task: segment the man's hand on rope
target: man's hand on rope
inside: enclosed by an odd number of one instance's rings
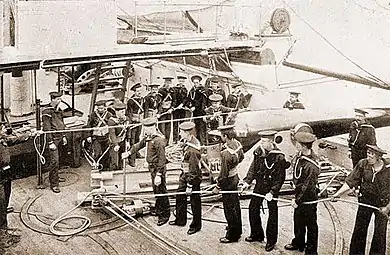
[[[291,205],[294,209],[298,208],[298,204],[297,204],[295,199],[292,199],[291,201]]]
[[[155,178],[154,180],[154,184],[157,186],[159,186],[161,183],[161,175],[162,174],[158,173]]]
[[[273,194],[269,192],[265,195],[265,198],[268,202],[272,201],[273,197]]]
[[[50,142],[52,143],[49,143],[49,149],[53,151],[57,149],[56,144],[55,146],[54,142]]]
[[[192,185],[188,184],[187,183],[186,194],[187,195],[191,195],[192,193]]]

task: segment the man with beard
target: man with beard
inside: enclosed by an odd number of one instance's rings
[[[58,174],[59,166],[59,160],[60,158],[59,151],[63,152],[67,149],[59,148],[67,145],[67,139],[64,133],[47,133],[46,136],[48,147],[47,153],[49,158],[48,162],[50,187],[54,193],[60,193],[59,184],[59,178]],[[66,129],[63,119],[63,111],[59,107],[61,100],[62,92],[50,92],[50,105],[42,111],[42,115],[43,131],[57,131]]]
[[[238,191],[238,186],[239,180],[237,166],[244,158],[244,154],[240,142],[235,139],[236,135],[234,129],[234,125],[227,125],[217,128],[220,131],[221,139],[224,144],[221,151],[221,167],[216,186],[213,191],[214,194],[218,194],[220,190],[223,191]],[[226,235],[218,240],[222,243],[226,243],[237,242],[241,236],[242,232],[242,224],[240,204],[238,193],[222,193],[222,199],[225,217],[228,223]]]
[[[159,123],[158,127],[167,140],[168,144],[169,143],[172,124],[172,115],[173,107],[172,109],[174,99],[173,98],[174,90],[173,92],[172,86],[171,88],[172,84],[173,77],[168,76],[163,78],[164,82],[163,86],[159,89],[158,94],[160,102],[158,110],[158,116],[159,121],[163,121],[165,123]]]
[[[277,148],[274,142],[276,131],[270,131],[263,131],[258,134],[261,136],[260,145],[254,152],[254,158],[252,163],[244,180],[242,189],[246,190],[255,179],[256,181],[256,185],[253,192],[265,196],[267,202],[269,213],[266,230],[267,243],[265,249],[268,252],[273,250],[277,241],[278,233],[278,210],[277,201],[272,199],[278,197],[281,188],[285,180],[286,174],[286,170],[285,169],[289,167],[289,163],[286,162],[284,154]],[[245,238],[245,241],[250,242],[256,241],[261,242],[264,240],[264,232],[260,215],[260,208],[262,208],[264,198],[262,197],[252,196],[249,206],[249,218],[251,229],[251,233],[249,237]]]
[[[205,110],[208,104],[208,100],[204,86],[203,87],[201,83],[202,79],[199,75],[195,75],[190,78],[193,84],[193,88],[189,91],[188,98],[188,103],[189,104],[185,105],[193,111],[194,120],[196,128],[197,137],[201,144],[204,145],[206,144],[206,125],[202,118],[205,114]]]
[[[158,88],[160,86],[157,84],[153,84],[149,85],[150,90],[149,94],[145,96],[144,105],[144,118],[153,118],[157,116],[158,107],[160,102],[159,101],[159,97],[157,96],[158,92]]]
[[[288,108],[289,110],[298,109],[306,109],[300,101],[298,97],[300,93],[296,92],[290,92],[290,96],[289,100],[286,101],[283,107],[284,108]]]
[[[173,121],[174,119],[173,128],[173,142],[176,143],[179,139],[179,124],[184,121],[175,121],[177,120],[184,119],[186,116],[186,110],[180,108],[188,104],[187,103],[188,98],[187,96],[188,92],[186,87],[185,86],[185,82],[187,78],[188,77],[182,76],[177,76],[178,82],[176,86],[172,88],[173,92],[173,108],[175,109],[173,113]]]
[[[358,202],[379,208],[379,211],[375,209],[359,205],[356,217],[354,230],[352,235],[349,254],[352,255],[365,255],[368,230],[372,215],[375,214],[374,231],[369,254],[383,255],[387,254],[386,249],[387,244],[386,237],[389,213],[390,211],[390,166],[382,157],[386,152],[375,145],[367,145],[367,158],[360,160],[352,172],[350,173],[342,187],[331,197],[335,201],[340,196],[351,188],[360,186],[360,192]]]
[[[202,172],[199,166],[199,161],[201,157],[200,148],[201,150],[200,143],[192,133],[196,125],[192,122],[184,122],[179,125],[180,130],[181,144],[184,154],[184,165],[182,168],[182,172],[179,179],[179,186],[176,192],[185,192],[190,196],[190,200],[193,217],[192,222],[186,234],[191,235],[197,232],[201,229],[201,203],[200,194],[192,194],[192,191],[200,191],[200,186],[202,179]],[[176,195],[176,219],[168,223],[171,225],[185,226],[187,221],[187,195]]]

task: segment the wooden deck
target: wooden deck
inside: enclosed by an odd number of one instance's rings
[[[75,236],[60,237],[50,234],[49,226],[52,221],[76,205],[78,192],[90,191],[89,184],[89,167],[85,164],[77,169],[62,169],[60,176],[66,178],[66,182],[60,184],[61,193],[55,194],[48,188],[42,190],[36,189],[36,177],[31,177],[13,181],[11,204],[16,211],[8,215],[9,227],[18,229],[22,237],[19,243],[3,251],[4,254],[25,254],[37,255],[56,254],[60,255],[79,254],[89,255],[106,254],[171,254],[135,229],[105,211],[87,206],[79,208],[71,214],[83,215],[89,217],[92,222],[91,227],[84,232]],[[202,208],[204,216],[203,226],[201,231],[191,236],[186,235],[187,227],[181,227],[166,225],[160,227],[156,226],[157,217],[145,216],[139,221],[166,238],[170,241],[190,254],[265,254],[265,243],[254,243],[250,244],[244,241],[244,237],[248,236],[250,232],[248,213],[249,200],[242,200],[243,235],[239,243],[227,244],[220,244],[217,240],[225,234],[225,225],[221,203],[204,203]],[[319,254],[335,254],[336,244],[344,243],[342,249],[347,253],[351,234],[355,222],[356,207],[342,202],[323,204],[318,205],[319,239]],[[288,205],[280,204],[279,217],[279,239],[275,250],[267,254],[300,254],[286,251],[282,247],[289,242],[293,236],[293,209]],[[80,220],[69,220],[59,225],[65,228],[80,225]],[[332,224],[335,217],[341,221],[341,228]],[[336,215],[329,212],[328,208],[335,208]],[[266,220],[267,210],[261,217]],[[370,228],[370,238],[372,235],[372,228]],[[356,199],[351,196],[347,199]],[[175,218],[172,214],[171,219]]]

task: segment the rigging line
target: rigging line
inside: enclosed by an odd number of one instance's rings
[[[390,8],[386,7],[383,5],[379,3],[378,4],[378,0],[374,0],[374,1],[376,4],[377,5],[381,8],[388,11],[390,10]],[[390,6],[390,3],[389,4]]]
[[[279,89],[294,88],[299,87],[303,87],[307,86],[320,84],[324,83],[335,82],[339,81],[340,79],[335,78],[331,80],[327,80],[319,81],[315,82],[315,81],[303,84],[296,85],[292,85],[282,86],[279,85]]]
[[[353,3],[362,9],[369,11],[373,13],[377,12],[376,11],[376,10],[365,7],[362,5],[356,2],[356,0],[351,0]]]
[[[306,24],[318,35],[328,44],[335,50],[345,58],[357,67],[371,76],[374,77],[379,80],[385,84],[389,84],[378,77],[371,73],[367,70],[365,69],[357,63],[343,53],[336,47],[324,36],[318,31],[306,20],[297,13],[287,2],[283,0],[283,1],[288,8],[300,19]]]

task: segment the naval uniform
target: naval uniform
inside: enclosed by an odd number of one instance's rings
[[[237,191],[237,188],[239,181],[238,173],[236,168],[239,163],[244,159],[244,155],[241,144],[237,140],[233,139],[231,147],[229,147],[225,144],[221,152],[221,168],[220,173],[217,179],[217,186],[223,191]],[[239,197],[237,193],[230,194],[222,194],[222,199],[224,210],[224,214],[228,224],[226,233],[225,238],[231,241],[238,241],[242,233],[242,226],[241,211],[240,206]]]
[[[165,123],[159,123],[158,125],[159,129],[165,137],[169,144],[171,129],[173,119],[172,113],[167,113],[168,111],[172,109],[173,98],[172,93],[173,95],[173,91],[172,88],[167,88],[163,87],[159,89],[158,95],[160,98],[160,103],[158,109],[158,113],[160,116],[159,121],[165,121]]]
[[[348,143],[351,150],[351,157],[354,168],[360,160],[367,157],[367,145],[376,145],[375,128],[366,121],[360,124],[356,121],[352,121],[350,128]]]
[[[249,102],[243,93],[238,94],[238,95],[233,93],[228,95],[227,100],[226,106],[230,108],[240,109],[245,108],[247,108],[249,104]]]
[[[221,105],[217,108],[211,106],[205,109],[205,114],[206,112],[207,117],[204,118],[207,124],[207,131],[213,130],[217,130],[219,126],[222,126],[229,123],[225,123],[227,119],[228,114],[226,113],[231,113],[236,109],[226,107],[222,105]],[[211,115],[215,115],[216,116],[211,116]]]
[[[6,230],[8,226],[7,221],[7,208],[8,206],[11,193],[11,174],[10,159],[10,155],[8,150],[7,147],[0,143],[0,230]]]
[[[193,112],[193,116],[195,117],[194,122],[196,126],[196,131],[198,140],[199,140],[202,145],[206,144],[206,124],[201,117],[205,115],[205,110],[208,104],[208,98],[204,87],[199,87],[201,88],[193,88],[189,91],[188,98],[188,103],[187,107],[189,108],[194,107],[195,109]]]
[[[49,178],[50,186],[51,188],[59,186],[59,176],[58,176],[60,153],[62,158],[65,151],[66,153],[66,149],[62,142],[63,137],[66,137],[64,133],[47,133],[46,136],[47,145],[46,152],[48,155],[48,159]],[[63,113],[61,109],[57,107],[57,109],[51,106],[50,106],[45,109],[42,112],[43,131],[54,131],[63,130],[66,128],[63,119]],[[50,150],[49,145],[53,143],[57,146],[55,150]],[[71,141],[68,138],[67,141]]]
[[[159,103],[159,97],[156,95],[152,95],[154,94],[150,93],[144,97],[144,118],[156,117],[158,109]]]
[[[302,204],[306,202],[318,200],[318,178],[320,170],[317,157],[312,151],[311,155],[298,155],[293,166],[293,180],[295,187],[295,195],[296,203],[298,206],[294,211],[294,238],[291,243],[293,246],[297,247],[302,251],[305,247],[306,242],[305,254],[317,254],[318,242],[317,206],[317,204]],[[307,238],[305,242],[306,232],[307,230]]]
[[[388,205],[390,201],[390,166],[384,162],[383,168],[376,173],[370,164],[369,166],[367,159],[361,159],[354,169],[346,179],[346,182],[350,188],[356,187],[360,186],[358,202],[370,205],[380,208]],[[365,254],[366,242],[368,230],[372,215],[373,213],[375,215],[374,228],[374,233],[369,254],[382,255],[386,255],[386,237],[388,218],[380,212],[374,209],[362,206],[359,206],[356,217],[355,225],[351,240],[349,254],[357,255],[361,255]]]
[[[272,150],[268,152],[264,152],[260,146],[254,151],[254,158],[252,163],[244,180],[246,183],[250,184],[256,179],[256,184],[253,192],[262,195],[270,193],[277,199],[280,190],[285,180],[287,163],[284,154],[278,149],[276,147]],[[264,240],[264,235],[260,214],[260,209],[262,206],[264,198],[260,197],[252,196],[249,207],[249,218],[251,229],[250,238],[257,240]],[[267,201],[269,213],[266,230],[267,244],[274,244],[277,242],[278,230],[278,210],[277,201],[272,200],[268,202]]]
[[[298,109],[305,109],[305,108],[302,103],[298,100],[294,102],[291,102],[289,99],[288,102],[287,100],[283,106],[283,108],[288,108],[289,110]]]
[[[109,136],[108,121],[112,116],[112,114],[106,110],[102,114],[95,110],[91,115],[88,121],[87,127],[91,128],[98,127],[106,127],[108,128],[92,130],[89,135],[92,137],[92,142],[93,158],[96,160],[100,158],[103,152],[105,152],[109,146]],[[108,170],[109,166],[109,154],[107,151],[102,158],[100,162],[105,170]]]
[[[177,84],[177,86],[172,88],[172,94],[173,100],[172,104],[173,108],[177,108],[180,105],[185,106],[189,103],[187,103],[188,98],[187,97],[188,91],[185,86],[184,84]],[[176,142],[179,140],[179,127],[178,129],[179,124],[184,121],[174,121],[173,126],[173,141]],[[186,110],[182,109],[176,109],[173,113],[173,118],[174,120],[187,118],[186,117]]]
[[[209,96],[214,94],[221,95],[222,97],[221,104],[224,105],[226,105],[226,94],[224,90],[220,88],[219,88],[215,90],[211,88],[208,88],[206,91],[207,98],[211,97]],[[208,100],[208,106],[212,105],[211,104],[210,100]]]
[[[109,135],[110,147],[109,151],[110,155],[110,159],[109,170],[113,171],[114,170],[122,169],[123,165],[122,159],[121,158],[121,154],[126,151],[125,150],[126,139],[130,138],[130,137],[127,125],[128,124],[127,120],[123,120],[115,117],[111,117],[108,121],[108,126],[119,126],[121,127],[110,128],[109,131]],[[113,150],[118,144],[120,147],[118,151]]]
[[[187,141],[184,145],[184,166],[181,174],[179,178],[179,186],[177,192],[185,192],[188,185],[192,185],[192,191],[200,191],[200,186],[202,178],[202,174],[201,170],[199,166],[199,161],[201,157],[200,148],[200,143],[194,136],[191,141]],[[191,207],[193,218],[192,222],[190,225],[190,229],[201,230],[201,201],[200,194],[191,194],[190,199]],[[187,221],[187,195],[176,195],[176,225],[185,225]]]
[[[148,138],[144,138],[138,143],[132,146],[130,150],[131,155],[137,152],[146,146],[146,160],[151,175],[154,194],[167,194],[166,181],[166,167],[167,161],[165,153],[165,147],[167,143],[165,138],[159,131],[157,133]],[[155,207],[156,213],[159,218],[159,220],[164,219],[168,219],[170,216],[170,207],[169,200],[167,196],[157,197],[156,200]],[[155,178],[157,175],[161,175],[161,183],[158,187],[154,183]]]
[[[141,97],[137,97],[133,96],[127,101],[126,115],[128,119],[130,124],[140,124],[143,118],[144,114],[144,99]],[[130,144],[135,144],[139,142],[142,128],[141,124],[137,126],[131,128],[130,133]],[[130,156],[130,165],[134,166],[135,164],[136,154]]]

